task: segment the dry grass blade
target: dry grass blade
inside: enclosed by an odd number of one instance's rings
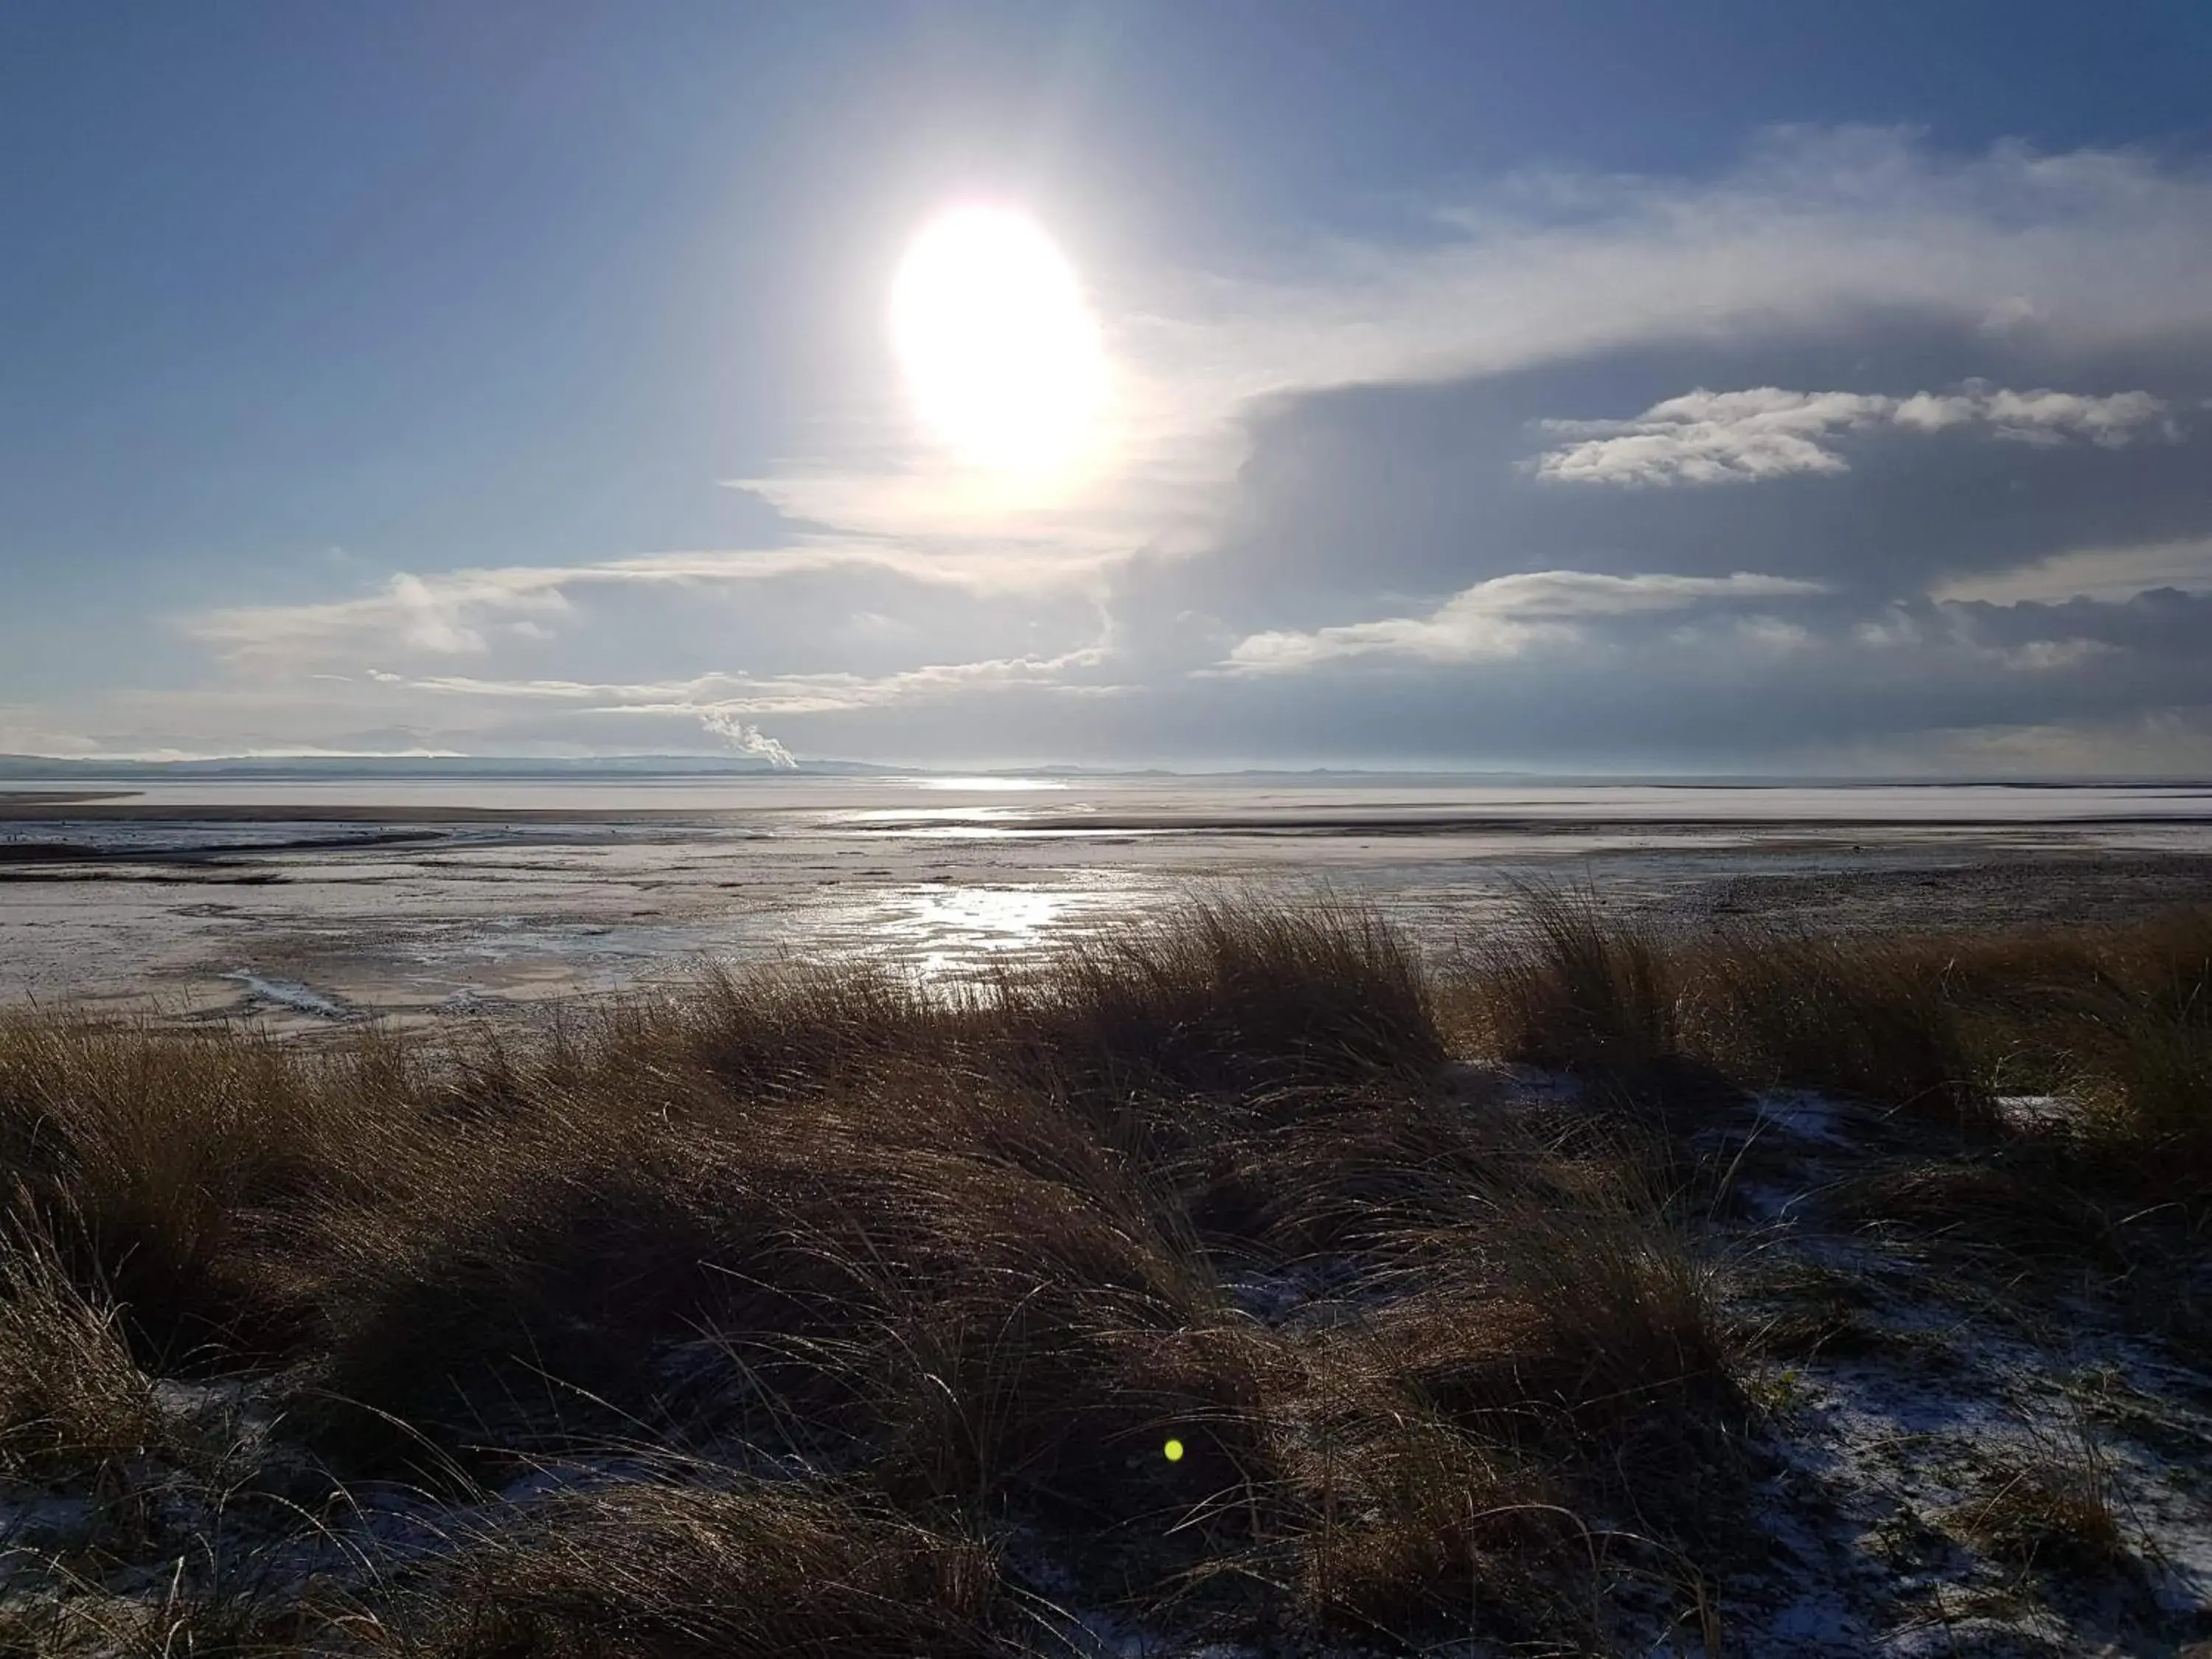
[[[1081,1086],[1220,1088],[1297,1077],[1348,1077],[1378,1069],[1419,1072],[1443,1058],[1421,959],[1413,945],[1370,913],[1322,902],[1300,905],[1200,900],[1162,921],[1134,925],[1070,945],[1039,968],[1007,974],[993,987],[992,1010],[1004,1033],[1042,1064]]]
[[[1535,889],[1524,897],[1522,933],[1480,951],[1477,967],[1486,982],[1490,1033],[1508,1058],[1595,1073],[1636,1073],[1676,1053],[1675,991],[1669,957],[1656,938],[1636,926],[1608,918],[1594,894]]]
[[[1691,998],[1693,1040],[1701,1051],[1747,1082],[1824,1088],[1986,1135],[1996,1127],[1995,1109],[1948,986],[1944,957],[1923,948],[1741,934],[1726,944],[1698,952]]]
[[[2086,1435],[2049,1439],[2002,1460],[1985,1475],[1979,1493],[1959,1509],[1953,1519],[1961,1532],[1996,1559],[2015,1566],[2080,1576],[2126,1573],[2136,1568],[2116,1504],[2112,1479],[2101,1452]]]
[[[896,1516],[853,1492],[783,1486],[745,1491],[651,1480],[564,1493],[483,1532],[439,1571],[440,1593],[422,1614],[421,1650],[439,1659],[523,1659],[523,1656],[637,1656],[639,1659],[744,1659],[744,1656],[1013,1656],[1023,1650],[1012,1638],[1012,1609],[988,1548]]]
[[[39,1481],[97,1471],[148,1453],[172,1438],[173,1425],[159,1405],[152,1382],[135,1363],[122,1334],[120,1316],[112,1304],[82,1291],[67,1272],[51,1238],[20,1225],[0,1242],[0,1475]]]

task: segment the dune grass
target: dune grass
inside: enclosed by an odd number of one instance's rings
[[[1985,1071],[1972,1049],[1961,1011],[1947,982],[1944,962],[1923,948],[1806,939],[1738,937],[1700,951],[1684,977],[1685,1022],[1694,1048],[1747,1085],[1782,1084],[1832,1091],[1972,1133],[1988,1133],[1996,1124]]]
[[[1343,908],[1203,902],[949,993],[856,966],[711,975],[687,991],[570,1011],[545,1033],[486,1030],[433,1047],[373,1032],[320,1047],[40,1015],[0,1019],[0,1139],[15,1183],[0,1199],[0,1477],[52,1486],[161,1453],[155,1376],[249,1376],[289,1508],[319,1517],[364,1483],[401,1481],[450,1519],[415,1560],[369,1575],[314,1641],[452,1654],[1034,1651],[1079,1609],[1265,1642],[1415,1642],[1473,1630],[1504,1641],[1589,1643],[1599,1589],[1618,1571],[1688,1585],[1743,1547],[1750,1407],[1715,1275],[1670,1175],[1695,1125],[1674,1110],[1784,1085],[1829,1090],[1944,1137],[1967,1169],[2023,1168],[1994,1098],[2024,1051],[2082,1102],[2069,1146],[2100,1148],[2089,1174],[2176,1203],[2204,1141],[2204,928],[2057,945],[1827,944],[1749,936],[1671,945],[1571,898],[1545,898],[1450,985],[1375,917]],[[1452,1063],[1471,1030],[1481,1052],[1572,1071],[1599,1085],[1581,1113],[1495,1110],[1497,1086]],[[1873,1208],[2001,1206],[1926,1179],[1868,1191]],[[557,1497],[485,1502],[550,1462],[581,1472]],[[212,1592],[181,1552],[175,1593]],[[76,1581],[18,1563],[41,1595]]]
[[[1637,925],[1609,919],[1595,895],[1548,892],[1531,896],[1522,927],[1475,951],[1457,1003],[1479,1045],[1510,1058],[1563,1068],[1627,1098],[1709,1097],[1716,1086],[1754,1091],[1784,1085],[1826,1091],[1983,1139],[1998,1132],[1997,1094],[2064,1094],[2088,1109],[2067,1126],[2089,1155],[2131,1164],[2139,1177],[2180,1199],[2202,1192],[2212,1164],[2212,910],[2187,910],[2137,927],[1958,938],[1829,939],[1750,927],[1666,945]]]
[[[0,1475],[33,1481],[92,1473],[144,1453],[167,1438],[170,1425],[156,1401],[153,1382],[135,1361],[123,1336],[118,1310],[96,1290],[88,1291],[71,1279],[51,1239],[20,1224],[0,1253]]]
[[[837,1654],[1015,1656],[1018,1609],[987,1544],[922,1525],[888,1510],[861,1491],[822,1490],[793,1482],[730,1488],[662,1475],[562,1493],[529,1512],[476,1528],[438,1571],[413,1646],[428,1659],[498,1659],[584,1652],[647,1659]]]
[[[1953,1526],[1998,1559],[2017,1567],[2084,1577],[2124,1580],[2138,1569],[2130,1552],[2122,1516],[2116,1506],[2112,1476],[2100,1450],[2086,1435],[2051,1439],[2012,1451],[1984,1474],[1979,1491],[1951,1517]]]

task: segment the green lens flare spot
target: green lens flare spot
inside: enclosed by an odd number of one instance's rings
[[[1180,1462],[1184,1457],[1185,1449],[1183,1443],[1179,1439],[1171,1438],[1166,1441],[1164,1450],[1166,1459],[1171,1462]]]

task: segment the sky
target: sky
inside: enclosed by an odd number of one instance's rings
[[[956,3],[72,3],[20,0],[0,26],[0,752],[62,756],[722,754],[942,765],[1332,766],[1657,773],[2212,776],[2212,9],[2194,0],[2113,4],[1425,0]]]

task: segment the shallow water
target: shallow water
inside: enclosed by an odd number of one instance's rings
[[[1447,780],[776,778],[720,780],[171,781],[80,802],[0,803],[0,999],[156,1002],[173,1013],[253,1011],[283,1024],[356,1014],[463,1012],[636,984],[711,959],[865,955],[931,975],[971,974],[1012,953],[1163,908],[1207,884],[1333,892],[1376,905],[1440,955],[1492,926],[1528,881],[1589,884],[1611,905],[1686,915],[1750,879],[1792,904],[1842,878],[1917,872],[1926,893],[1896,901],[1925,908],[1968,872],[2010,860],[2121,860],[2212,853],[2212,791],[2201,787],[1527,786]]]

